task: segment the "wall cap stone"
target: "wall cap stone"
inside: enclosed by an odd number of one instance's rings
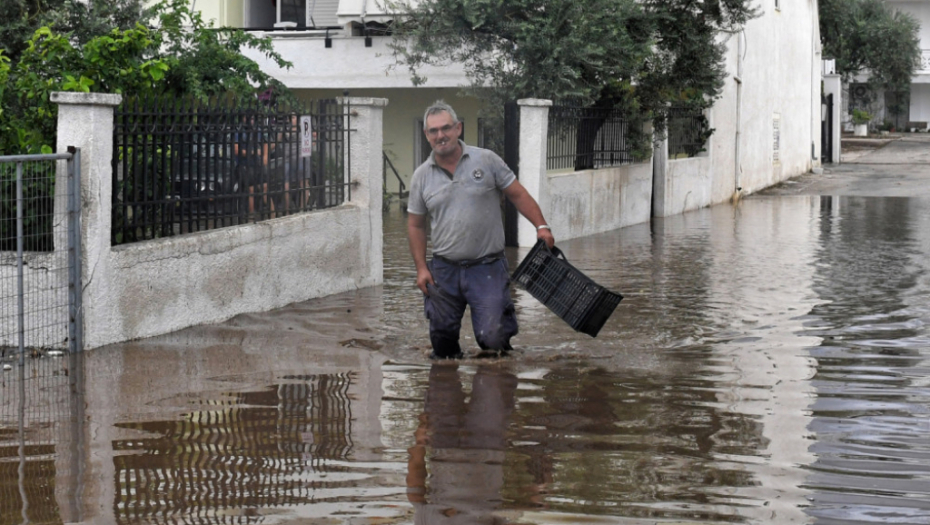
[[[101,93],[62,92],[52,92],[50,95],[50,101],[62,105],[79,105],[102,106],[118,106],[122,100],[122,95],[117,94]]]
[[[546,99],[542,99],[528,98],[518,100],[517,103],[519,106],[540,107],[549,107],[553,105],[553,101]]]

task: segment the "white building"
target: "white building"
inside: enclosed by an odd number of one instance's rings
[[[905,106],[903,112],[896,115],[887,110],[894,102],[893,93],[885,93],[876,97],[870,94],[865,83],[868,78],[867,74],[858,75],[848,87],[848,108],[862,108],[874,115],[873,123],[880,124],[886,121],[892,122],[898,131],[927,130],[930,122],[930,3],[926,0],[885,0],[888,6],[899,11],[912,15],[920,24],[919,36],[920,40],[921,56],[920,64],[912,79],[909,104]]]
[[[723,95],[708,116],[715,131],[703,159],[696,162],[669,161],[669,174],[658,176],[652,208],[657,215],[668,215],[725,201],[738,193],[750,193],[820,166],[821,60],[817,2],[812,0],[762,0],[756,3],[761,16],[749,22],[742,34],[722,35],[727,41],[727,77]],[[460,87],[468,83],[461,67],[454,65],[421,71],[428,80],[423,87],[414,87],[405,68],[392,68],[395,61],[389,45],[392,37],[378,33],[391,18],[379,0],[218,0],[198,0],[195,7],[218,24],[260,30],[273,39],[275,49],[295,67],[282,70],[256,53],[248,53],[268,72],[307,99],[340,96],[347,90],[352,96],[388,98],[389,103],[384,112],[384,151],[408,186],[412,172],[430,152],[422,133],[422,113],[427,105],[440,97],[453,105],[465,123],[465,142],[480,145],[479,100],[459,96]],[[389,173],[385,189],[396,193],[399,182]]]

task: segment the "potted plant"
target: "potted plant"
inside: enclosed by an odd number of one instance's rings
[[[854,126],[854,135],[860,137],[864,137],[868,135],[868,125],[872,117],[868,112],[860,109],[854,109],[852,113],[852,122]]]

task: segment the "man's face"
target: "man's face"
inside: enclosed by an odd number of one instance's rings
[[[442,112],[427,116],[425,134],[436,156],[441,157],[452,155],[457,151],[459,138],[461,133],[461,123],[453,123],[452,117],[448,112],[442,111]]]

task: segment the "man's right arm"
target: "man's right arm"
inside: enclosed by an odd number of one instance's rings
[[[412,213],[408,213],[408,237],[411,254],[413,258],[417,273],[416,282],[417,286],[424,294],[428,294],[427,288],[427,284],[434,284],[433,278],[428,268],[426,259],[427,239],[427,216]]]

